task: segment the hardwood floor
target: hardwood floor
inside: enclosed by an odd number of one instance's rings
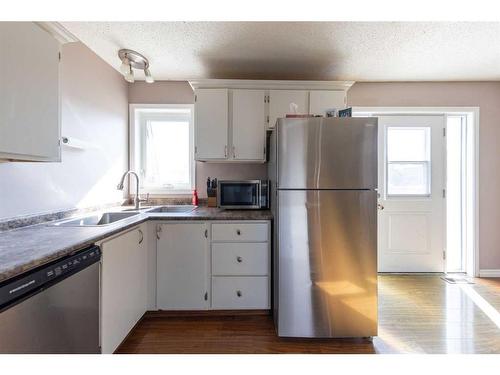
[[[477,279],[474,285],[447,283],[436,276],[379,275],[379,335],[371,342],[364,339],[285,339],[276,337],[271,315],[215,316],[174,316],[148,315],[140,322],[120,347],[117,353],[396,353],[500,353],[500,279]]]

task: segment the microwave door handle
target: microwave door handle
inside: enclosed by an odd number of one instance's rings
[[[260,207],[262,204],[262,195],[261,197],[262,189],[262,184],[260,181],[258,184],[257,205],[258,206]]]

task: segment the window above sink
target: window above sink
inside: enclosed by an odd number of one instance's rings
[[[140,193],[156,195],[177,195],[190,194],[194,188],[195,182],[193,129],[193,105],[164,105],[130,104],[130,153],[131,167],[139,173],[141,182]]]

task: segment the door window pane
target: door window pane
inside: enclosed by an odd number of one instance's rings
[[[387,127],[387,149],[387,196],[393,196],[410,195],[425,196],[430,195],[430,127]]]
[[[426,127],[389,127],[387,130],[387,141],[388,161],[429,161],[430,157],[430,128]]]
[[[429,166],[427,162],[404,163],[396,162],[390,162],[388,165],[388,184],[387,186],[389,195],[429,195],[429,189],[428,172]]]

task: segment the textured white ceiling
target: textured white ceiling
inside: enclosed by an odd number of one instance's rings
[[[152,74],[156,80],[178,80],[212,78],[257,79],[350,80],[361,81],[433,81],[500,80],[500,23],[358,22],[62,22],[63,26],[110,64],[118,70],[120,63],[116,52],[121,48],[135,49],[150,59]]]

